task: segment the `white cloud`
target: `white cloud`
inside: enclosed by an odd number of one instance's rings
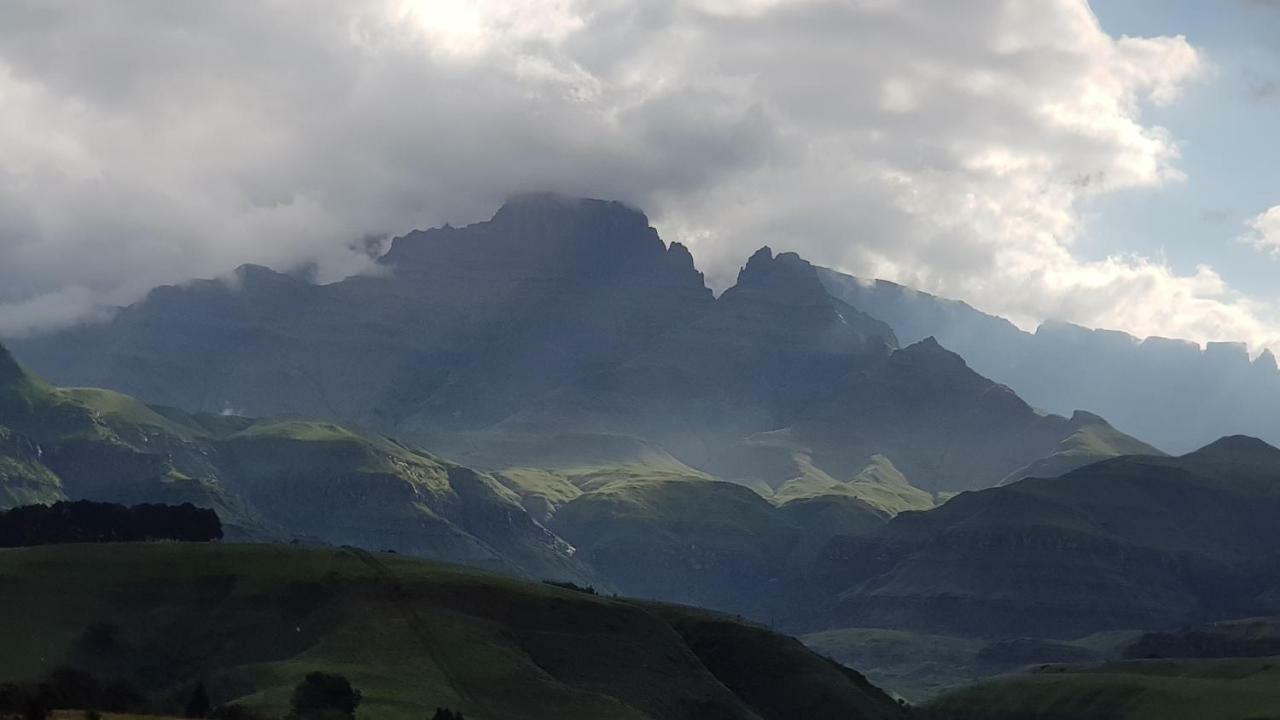
[[[1276,205],[1247,221],[1246,224],[1250,230],[1242,239],[1259,250],[1273,256],[1280,256],[1280,205]]]
[[[617,198],[645,207],[666,238],[687,240],[714,281],[724,285],[749,252],[761,244],[795,249],[817,262],[914,284],[1027,322],[1050,316],[1151,334],[1269,342],[1276,334],[1272,311],[1231,292],[1209,268],[1181,277],[1156,260],[1122,255],[1089,262],[1073,254],[1084,199],[1179,181],[1177,145],[1167,132],[1142,120],[1145,105],[1174,103],[1206,62],[1182,37],[1114,38],[1103,32],[1084,0],[1005,1],[667,0],[625,1],[282,0],[268,5],[134,2],[64,5],[33,1],[6,4],[0,32],[0,302],[11,319],[32,299],[75,288],[84,305],[126,302],[156,283],[221,274],[243,261],[281,266],[314,260],[330,278],[361,269],[366,261],[347,247],[361,235],[483,218],[510,193],[542,189]],[[31,322],[11,320],[0,333]]]

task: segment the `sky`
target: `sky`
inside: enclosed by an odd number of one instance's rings
[[[259,3],[9,1],[0,9],[0,335],[20,334],[104,316],[104,308],[133,302],[155,285],[223,274],[248,261],[284,269],[313,263],[322,282],[369,269],[360,238],[485,219],[510,195],[541,190],[622,200],[645,210],[665,240],[687,243],[715,289],[724,289],[753,250],[765,244],[862,276],[886,278],[973,304],[1031,329],[1044,318],[1199,341],[1234,340],[1280,349],[1280,166],[1272,137],[1280,115],[1280,1],[1257,0],[965,0],[269,0]]]

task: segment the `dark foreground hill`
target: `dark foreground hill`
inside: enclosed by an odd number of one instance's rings
[[[204,683],[213,704],[238,703],[283,716],[291,688],[306,674],[317,670],[345,675],[365,696],[359,713],[365,717],[419,719],[438,706],[453,707],[478,720],[605,718],[624,720],[751,720],[903,718],[900,706],[854,672],[808,652],[795,640],[728,617],[697,610],[619,600],[546,585],[524,583],[474,571],[358,551],[245,545],[103,544],[0,550],[0,681],[31,680],[66,665],[139,690],[157,712],[179,711],[197,683]]]

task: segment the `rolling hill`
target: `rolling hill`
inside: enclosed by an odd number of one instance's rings
[[[318,670],[343,674],[365,695],[360,715],[391,719],[424,717],[432,707],[449,706],[480,720],[563,718],[778,720],[800,716],[835,720],[903,718],[905,711],[858,674],[805,650],[797,641],[726,616],[693,609],[615,599],[458,568],[361,551],[270,546],[167,543],[52,546],[0,551],[0,579],[11,592],[0,593],[0,681],[36,679],[57,666],[70,666],[140,690],[157,712],[176,712],[198,682],[204,683],[214,704],[241,704],[282,716],[291,689],[306,673]]]
[[[1068,638],[1113,629],[1156,629],[1277,611],[1271,579],[1280,546],[1280,450],[1252,438],[1228,437],[1181,457],[1127,456],[1098,462],[1051,479],[1030,479],[983,491],[962,494],[933,511],[900,514],[882,528],[859,537],[834,539],[816,565],[813,581],[838,597],[824,621],[837,625],[882,627],[971,636]]]
[[[1044,665],[1030,672],[984,682],[946,695],[930,703],[923,717],[950,720],[1019,720],[1023,718],[1121,720],[1263,720],[1276,717],[1280,703],[1280,658],[1168,661],[1132,661],[1077,665]]]
[[[257,420],[235,416],[190,414],[169,408],[147,406],[119,393],[104,390],[54,388],[25,371],[0,346],[0,508],[68,499],[88,499],[132,504],[142,502],[189,503],[217,510],[231,539],[295,539],[385,549],[482,566],[533,577],[587,578],[588,572],[572,558],[570,548],[527,515],[516,496],[491,476],[445,461],[382,436],[360,434],[334,424],[296,420]]]

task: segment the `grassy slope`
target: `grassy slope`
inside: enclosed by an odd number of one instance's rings
[[[841,482],[813,465],[807,455],[797,452],[793,458],[798,475],[780,486],[768,497],[776,503],[783,504],[795,500],[832,495],[839,495],[857,499],[890,516],[906,511],[932,509],[936,504],[933,495],[911,485],[907,478],[884,455],[874,455],[868,464],[849,480]]]
[[[1228,438],[1200,452],[1179,458],[1129,456],[1096,463],[1058,478],[1029,480],[957,497],[932,512],[900,515],[861,546],[851,545],[832,555],[828,568],[834,572],[862,563],[868,572],[838,581],[845,586],[838,619],[839,625],[874,626],[962,635],[1069,638],[1103,630],[1168,627],[1272,610],[1249,577],[1248,563],[1264,561],[1280,538],[1280,451],[1248,440]],[[887,562],[873,564],[866,560],[882,550]]]
[[[59,664],[71,662],[105,677],[120,676],[157,698],[157,712],[179,707],[196,681],[205,681],[215,703],[237,701],[282,712],[291,687],[308,671],[323,670],[344,673],[366,694],[365,717],[417,719],[439,704],[460,708],[479,720],[523,718],[744,718],[789,718],[774,708],[786,697],[823,699],[809,718],[898,718],[898,709],[873,687],[800,649],[796,641],[700,611],[652,607],[506,579],[481,572],[384,555],[280,546],[152,544],[47,547],[0,551],[0,584],[16,591],[0,593],[0,680],[34,678]],[[758,656],[778,670],[773,686],[735,694],[730,689],[755,685],[732,660]],[[115,627],[109,642],[90,642],[87,627],[105,623]],[[718,639],[711,648],[698,644],[707,635]]]
[[[1057,477],[1093,462],[1112,457],[1127,455],[1162,456],[1162,452],[1154,447],[1121,432],[1099,418],[1096,422],[1087,422],[1061,442],[1051,454],[1009,474],[1000,484],[1006,484],[1030,477],[1041,478]]]
[[[1000,720],[1004,718],[1087,718],[1102,720],[1257,720],[1280,717],[1280,658],[1254,659],[1116,662],[1089,666],[1047,666],[1032,673],[1002,678],[948,694],[930,705],[942,718]]]
[[[217,510],[231,539],[263,540],[296,537],[416,554],[541,577],[587,578],[588,572],[569,556],[569,549],[521,510],[519,497],[490,476],[458,466],[376,434],[360,434],[331,423],[194,415],[170,408],[150,407],[117,392],[87,388],[53,388],[23,370],[0,348],[0,508],[72,498],[129,503],[149,502],[190,503]]]
[[[819,653],[861,670],[876,684],[915,703],[920,703],[981,680],[1028,666],[1059,662],[1095,662],[1120,658],[1123,648],[1142,633],[1135,631],[1100,633],[1067,642],[1056,642],[1023,638],[1018,640],[989,642],[982,639],[875,628],[845,628],[812,633],[802,637],[805,644]]]
[[[973,682],[981,676],[975,667],[977,654],[985,644],[982,640],[872,628],[847,628],[809,634],[803,637],[804,643],[820,654],[861,670],[877,684],[915,702],[934,696],[943,691]]]

